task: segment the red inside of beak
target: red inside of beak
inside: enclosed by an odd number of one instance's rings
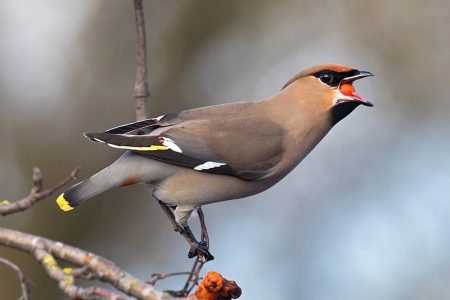
[[[354,86],[350,83],[344,83],[339,86],[339,89],[342,94],[346,96],[352,96],[360,100],[363,100],[363,97],[355,92],[355,90]]]

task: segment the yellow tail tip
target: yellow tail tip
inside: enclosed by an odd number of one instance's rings
[[[64,211],[68,211],[73,209],[68,202],[64,197],[64,193],[58,197],[56,201],[60,209]]]

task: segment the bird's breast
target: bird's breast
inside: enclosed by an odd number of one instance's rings
[[[321,124],[317,124],[314,126],[306,126],[300,130],[292,131],[288,134],[284,140],[282,157],[275,169],[274,176],[278,176],[281,179],[294,169],[317,145],[325,136],[329,131],[331,127],[326,123]]]

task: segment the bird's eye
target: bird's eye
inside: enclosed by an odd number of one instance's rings
[[[328,84],[332,82],[333,80],[333,75],[329,73],[324,73],[320,75],[319,78],[322,83]]]

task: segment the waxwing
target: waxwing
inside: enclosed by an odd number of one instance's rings
[[[126,151],[120,158],[98,173],[70,188],[58,197],[57,202],[62,210],[69,211],[83,202],[109,189],[132,184],[145,183],[171,220],[174,228],[184,236],[191,246],[189,257],[198,256],[203,262],[214,258],[209,252],[208,243],[204,237],[199,243],[189,228],[188,219],[192,211],[206,204],[245,197],[259,193],[271,187],[288,174],[315,147],[334,125],[360,105],[372,106],[372,104],[356,93],[352,84],[356,80],[373,74],[343,66],[330,64],[312,67],[296,75],[275,95],[261,100],[204,107],[180,112],[120,126],[98,133],[85,133],[86,137],[95,142],[100,142]],[[207,236],[206,227],[202,225],[202,237]],[[203,225],[203,212],[201,220]]]

